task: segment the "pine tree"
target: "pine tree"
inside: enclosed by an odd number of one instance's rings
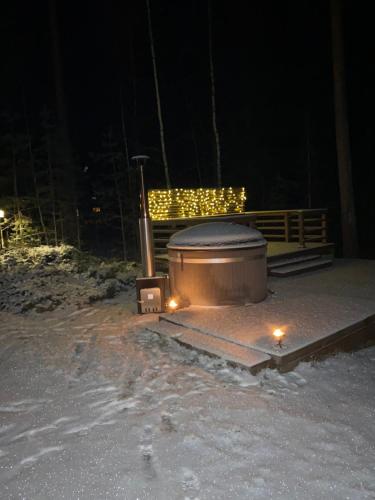
[[[216,162],[216,181],[217,187],[222,187],[222,173],[221,154],[221,150],[219,134],[217,124],[216,101],[216,95],[215,78],[214,71],[213,54],[212,17],[211,0],[208,0],[208,27],[209,49],[209,62],[210,72],[211,94],[211,100],[212,120],[213,132],[215,140]]]
[[[167,188],[170,189],[171,185],[170,177],[165,144],[164,124],[163,119],[161,104],[157,66],[153,33],[152,25],[150,4],[149,0],[146,0],[147,11],[148,19],[148,24],[150,47],[151,54],[152,58],[154,81],[156,97],[158,117],[159,121],[160,138],[165,178]]]

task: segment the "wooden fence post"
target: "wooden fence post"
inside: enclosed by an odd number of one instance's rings
[[[322,242],[324,243],[327,243],[327,215],[326,213],[322,213],[321,216],[322,238]]]
[[[290,220],[289,213],[285,213],[284,216],[284,238],[286,242],[290,242],[291,231],[290,224]]]
[[[306,247],[305,241],[304,226],[304,215],[303,211],[299,211],[298,214],[298,219],[299,239],[299,247],[304,248]]]

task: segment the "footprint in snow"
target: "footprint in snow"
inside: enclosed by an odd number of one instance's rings
[[[141,438],[141,443],[139,447],[141,454],[145,476],[149,479],[152,479],[156,477],[156,471],[154,467],[153,460],[154,455],[153,450],[153,445],[152,443],[153,439],[152,430],[152,426],[146,425],[144,428],[142,437]]]
[[[191,470],[187,468],[183,468],[182,471],[182,487],[184,491],[193,492],[198,492],[200,487],[200,482],[196,474]]]
[[[168,432],[168,433],[173,432],[177,432],[176,426],[175,425],[172,420],[172,415],[166,412],[161,415],[161,423],[160,427],[161,431]]]
[[[77,357],[83,352],[85,348],[85,344],[83,342],[79,342],[75,344],[74,353]]]
[[[266,484],[265,479],[261,477],[254,477],[253,479],[253,483],[255,487],[260,488],[265,486]]]

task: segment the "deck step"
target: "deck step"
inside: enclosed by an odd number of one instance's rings
[[[269,271],[270,276],[279,277],[287,277],[311,271],[317,270],[331,266],[333,262],[332,259],[325,259],[321,258],[310,262],[304,262],[297,264],[293,264],[284,266],[280,268],[272,269]]]
[[[299,264],[299,263],[308,262],[322,258],[321,257],[321,255],[317,254],[307,254],[309,255],[305,255],[289,258],[284,258],[279,260],[275,260],[268,264],[268,269],[271,270],[282,267],[290,265]]]
[[[157,323],[147,324],[146,329],[157,334],[171,338],[182,344],[209,355],[213,355],[224,359],[230,363],[249,369],[254,373],[270,365],[271,358],[268,354],[222,339],[202,333],[198,331],[166,321],[161,320]]]

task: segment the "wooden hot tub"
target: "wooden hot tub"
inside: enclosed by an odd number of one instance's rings
[[[193,226],[174,234],[167,245],[168,251],[170,283],[172,295],[179,297],[185,304],[194,305],[214,306],[253,303],[262,301],[267,296],[267,285],[266,242],[260,232],[246,226],[230,223],[214,222]]]

